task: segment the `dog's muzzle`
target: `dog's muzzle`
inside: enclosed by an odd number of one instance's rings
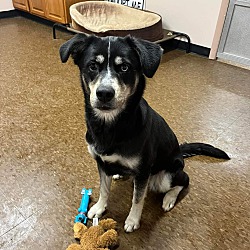
[[[112,109],[112,100],[113,100],[115,95],[115,91],[112,87],[108,86],[99,86],[96,91],[96,95],[98,99],[99,103],[98,108],[100,109],[107,110]]]

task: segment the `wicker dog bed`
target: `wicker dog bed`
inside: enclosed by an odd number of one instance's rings
[[[137,37],[154,42],[163,38],[162,20],[160,15],[151,12],[145,11],[140,10],[117,4],[111,2],[101,1],[88,1],[74,4],[70,8],[70,13],[72,20],[72,28],[79,31],[90,34],[94,34],[98,36],[125,36],[129,34],[133,36]]]

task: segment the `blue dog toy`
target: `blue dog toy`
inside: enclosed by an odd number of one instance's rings
[[[88,208],[88,207],[90,196],[92,193],[92,189],[89,189],[83,188],[81,192],[82,196],[82,197],[79,209],[78,210],[78,214],[75,218],[75,223],[80,222],[84,224],[86,224],[87,220],[87,216],[86,215]]]

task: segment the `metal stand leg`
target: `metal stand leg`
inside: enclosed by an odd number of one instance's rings
[[[67,31],[68,31],[68,29],[69,25],[67,24],[64,25],[59,23],[54,23],[53,26],[53,39],[56,39],[56,28],[58,28],[59,26],[59,28],[64,30]]]
[[[52,30],[53,28],[53,39],[56,39],[56,29],[57,23],[54,23],[53,26]]]
[[[188,40],[186,48],[186,53],[189,53],[190,52],[191,40],[190,38],[187,34],[183,33],[175,32],[173,33],[177,36],[175,37],[184,37]]]

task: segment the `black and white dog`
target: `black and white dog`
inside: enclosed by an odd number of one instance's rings
[[[210,145],[201,143],[194,143],[179,145],[176,136],[161,116],[152,109],[142,97],[145,87],[145,76],[151,78],[155,73],[160,63],[162,52],[161,47],[153,43],[128,36],[123,38],[119,37],[107,37],[103,38],[78,34],[61,46],[60,51],[61,60],[64,64],[71,55],[80,72],[80,77],[85,98],[85,105],[87,129],[86,139],[88,144],[88,150],[97,163],[100,176],[100,196],[98,201],[88,212],[88,218],[100,217],[105,210],[107,206],[112,176],[132,176],[134,181],[134,190],[131,210],[125,222],[124,228],[126,232],[131,232],[139,228],[144,201],[148,189],[159,192],[165,193],[162,206],[165,211],[172,209],[181,190],[189,185],[189,176],[183,171],[184,165],[184,157],[201,154],[226,159],[230,159],[225,152]]]

